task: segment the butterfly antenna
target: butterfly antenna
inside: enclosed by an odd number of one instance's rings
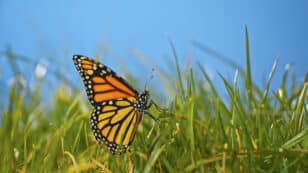
[[[151,80],[154,78],[154,73],[155,69],[153,67],[150,75],[149,77],[148,75],[147,81],[146,81],[144,89],[145,91],[148,90],[148,84],[150,81]]]

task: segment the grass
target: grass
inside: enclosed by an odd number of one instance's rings
[[[251,76],[248,33],[246,29],[246,67],[236,74],[232,82],[226,80],[224,76],[220,75],[229,99],[222,98],[203,67],[199,64],[199,69],[192,69],[182,72],[179,64],[175,46],[170,41],[175,61],[176,76],[164,76],[175,80],[162,84],[168,86],[174,86],[176,93],[173,97],[169,98],[170,104],[161,106],[168,107],[168,112],[160,113],[152,107],[151,112],[161,120],[157,123],[153,122],[150,118],[144,117],[131,148],[131,152],[120,155],[111,155],[104,146],[97,145],[90,129],[89,122],[91,107],[80,91],[67,84],[61,84],[53,94],[52,104],[43,99],[39,88],[34,91],[30,91],[18,83],[13,84],[10,89],[8,105],[2,112],[2,117],[0,127],[0,172],[202,172],[308,172],[308,138],[307,99],[308,73],[306,79],[298,84],[286,82],[290,75],[290,71],[286,70],[281,79],[281,86],[276,90],[272,92],[269,88],[278,63],[275,61],[264,89],[256,85]],[[68,96],[66,88],[72,89],[72,94]]]

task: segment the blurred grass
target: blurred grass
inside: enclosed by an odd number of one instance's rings
[[[160,122],[156,123],[147,117],[143,119],[129,153],[120,155],[110,155],[105,146],[97,145],[90,129],[89,122],[91,108],[86,99],[80,96],[84,94],[84,89],[77,90],[68,83],[61,84],[53,94],[53,103],[45,103],[39,88],[31,92],[24,86],[14,82],[10,89],[8,105],[5,110],[1,110],[0,139],[0,172],[202,172],[308,172],[308,140],[307,97],[308,77],[297,86],[293,81],[290,85],[286,81],[291,75],[287,68],[281,79],[281,85],[275,92],[269,92],[270,85],[277,66],[277,61],[273,66],[264,90],[257,86],[251,77],[248,33],[246,28],[246,69],[241,69],[235,74],[234,81],[230,82],[220,75],[221,79],[228,94],[228,100],[222,98],[204,68],[199,63],[199,69],[190,69],[186,71],[181,71],[174,44],[170,41],[175,63],[176,76],[165,76],[166,79],[171,78],[176,80],[164,80],[163,86],[174,86],[175,90],[171,92],[170,105],[161,105],[168,108],[168,113],[160,113],[151,107],[152,113],[160,118]],[[10,57],[15,60],[14,54],[10,52]],[[241,87],[241,80],[245,83]],[[68,89],[72,94],[68,95]]]

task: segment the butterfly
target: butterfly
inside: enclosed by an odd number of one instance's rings
[[[144,114],[149,114],[153,119],[153,116],[147,111],[153,104],[157,107],[156,103],[151,100],[148,89],[141,93],[138,92],[123,79],[107,66],[82,55],[74,55],[73,60],[76,68],[83,80],[84,85],[86,89],[87,96],[90,102],[94,106],[94,110],[91,115],[90,122],[92,131],[98,143],[105,143],[108,149],[112,154],[125,152],[133,140],[138,126],[141,121]]]

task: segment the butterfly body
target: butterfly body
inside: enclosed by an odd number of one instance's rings
[[[86,89],[87,95],[90,102],[95,108],[91,115],[90,122],[91,128],[96,140],[100,143],[105,143],[110,152],[113,154],[117,152],[121,153],[126,151],[128,147],[133,141],[137,128],[147,110],[151,105],[149,97],[150,97],[149,93],[146,89],[143,93],[139,93],[122,78],[118,76],[115,72],[108,67],[87,57],[80,55],[74,55],[73,58],[74,63],[83,80],[84,85]]]

